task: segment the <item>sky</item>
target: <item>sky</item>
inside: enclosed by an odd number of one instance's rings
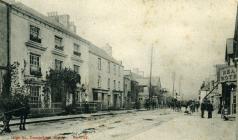
[[[72,21],[74,21],[77,27],[77,34],[100,47],[104,47],[107,43],[111,45],[113,50],[113,56],[117,59],[122,61],[126,69],[138,68],[145,73],[145,77],[149,75],[150,67],[150,60],[151,48],[153,45],[153,61],[152,76],[160,76],[163,87],[172,90],[172,76],[175,72],[175,90],[179,92],[179,82],[180,80],[181,94],[185,97],[197,97],[199,89],[203,81],[214,73],[214,65],[224,63],[226,39],[234,37],[235,21],[237,6],[237,0],[17,0],[46,15],[47,12],[56,11],[60,14],[69,14]]]

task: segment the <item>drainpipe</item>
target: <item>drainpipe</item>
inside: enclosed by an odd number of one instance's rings
[[[7,90],[8,95],[12,94],[10,93],[11,81],[10,68],[11,64],[10,61],[11,63],[10,56],[10,41],[11,25],[11,18],[10,14],[11,10],[11,5],[7,4],[6,3],[7,9],[7,80],[8,78],[7,83],[7,87],[8,85]]]

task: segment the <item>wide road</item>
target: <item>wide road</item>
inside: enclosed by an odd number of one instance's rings
[[[234,124],[233,122],[225,122],[217,117],[211,120],[205,119],[201,119],[198,114],[190,115],[185,115],[181,112],[174,112],[170,110],[154,110],[152,111],[142,111],[134,112],[134,111],[123,114],[111,115],[99,116],[91,117],[86,119],[82,119],[64,120],[56,122],[31,124],[27,125],[27,131],[19,131],[16,126],[12,127],[12,133],[0,136],[0,139],[37,140],[69,139],[78,140],[111,140],[115,139],[120,140],[130,139],[132,140],[143,139],[148,140],[152,139],[175,140],[183,140],[187,138],[189,140],[195,140],[194,137],[204,136],[210,140],[208,133],[215,133],[216,135],[212,134],[213,138],[219,139],[222,135],[233,135],[229,130],[233,130]],[[224,140],[233,140],[231,136],[222,139]],[[222,133],[224,128],[227,132]],[[199,138],[198,138],[198,140],[204,140]],[[211,128],[210,125],[214,125]],[[223,127],[218,127],[221,125]]]

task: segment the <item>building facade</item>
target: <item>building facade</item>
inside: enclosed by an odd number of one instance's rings
[[[7,31],[10,35],[3,35],[9,38],[3,40],[1,47],[8,52],[9,58],[9,63],[12,64],[16,62],[19,63],[18,73],[20,85],[28,84],[29,86],[31,108],[46,108],[45,104],[45,96],[43,90],[46,78],[46,76],[50,69],[58,70],[66,68],[69,68],[81,75],[81,84],[88,83],[88,67],[87,63],[88,57],[88,48],[85,44],[88,42],[77,35],[67,27],[55,21],[20,3],[6,3],[2,0],[1,2],[1,26],[5,26],[8,28],[0,28],[0,31],[6,33],[5,29],[9,29]],[[50,93],[49,108],[55,108],[59,107],[63,99]],[[67,96],[68,105],[72,100],[72,95],[70,92]],[[4,66],[8,59],[1,59]],[[5,24],[2,24],[4,21],[9,21]],[[5,54],[0,57],[6,58]]]
[[[111,54],[108,53],[104,50],[90,43],[88,43],[89,53],[88,68],[89,66],[89,84],[88,101],[90,102],[94,102],[98,103],[101,107],[98,108],[103,110],[107,109],[118,109],[123,107],[123,70],[124,68],[121,62],[114,59]]]

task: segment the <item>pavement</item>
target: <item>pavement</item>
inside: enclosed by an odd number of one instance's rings
[[[168,140],[235,140],[235,121],[223,121],[220,116],[221,115],[215,114],[212,119],[202,118],[201,119],[199,113],[191,115],[186,115],[177,117],[170,121],[161,125],[132,137],[128,140],[147,140],[154,139],[161,140],[159,139]]]
[[[88,118],[98,116],[108,115],[117,114],[124,114],[124,113],[136,111],[137,110],[121,110],[117,111],[102,111],[94,113],[86,114],[81,114],[69,115],[53,116],[47,117],[33,118],[29,118],[26,120],[26,124],[38,123],[47,122],[52,122],[61,120],[65,120],[81,118]],[[19,125],[19,119],[15,119],[17,120],[11,120],[10,123],[11,126],[18,125]],[[2,122],[0,122],[0,127],[3,126]]]

